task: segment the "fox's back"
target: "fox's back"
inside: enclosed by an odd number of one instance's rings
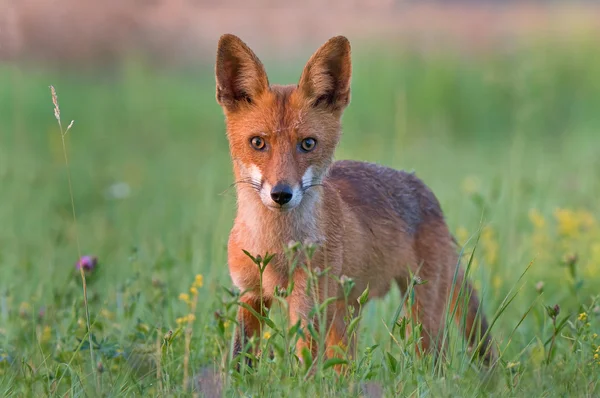
[[[414,235],[422,223],[431,219],[443,219],[443,215],[438,201],[430,189],[414,174],[371,163],[347,160],[335,162],[330,169],[327,179],[336,189],[342,199],[358,217],[370,224],[374,222],[380,223],[385,220],[394,221],[400,219],[407,234]]]

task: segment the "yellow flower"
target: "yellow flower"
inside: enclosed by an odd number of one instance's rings
[[[193,285],[190,289],[190,293],[194,296],[197,296],[198,295],[198,291],[196,287],[194,286]]]
[[[502,284],[502,278],[497,275],[495,275],[492,283],[495,290],[499,290],[501,288]]]
[[[189,314],[188,313],[187,318],[188,323],[192,323],[194,322],[196,318],[194,314]]]
[[[544,217],[538,209],[532,208],[529,212],[528,216],[530,221],[535,228],[539,229],[543,229],[546,225],[546,221]]]
[[[508,369],[519,366],[520,364],[520,362],[509,362],[506,367]]]
[[[184,293],[181,293],[179,296],[179,300],[183,301],[184,302],[188,303],[190,302],[190,298],[188,294]]]
[[[225,330],[226,329],[229,327],[230,323],[230,322],[231,321],[227,320],[223,322],[223,326]]]
[[[22,318],[26,318],[29,317],[29,313],[31,309],[31,305],[27,302],[22,302],[20,305],[19,310],[19,314]]]
[[[187,317],[180,317],[176,319],[176,321],[177,325],[181,325],[187,321]]]
[[[592,339],[596,339],[598,336],[597,332],[596,334],[595,332],[592,336]]]
[[[203,277],[201,274],[197,274],[195,277],[194,284],[195,287],[200,288],[203,286]]]
[[[498,249],[498,244],[495,238],[494,230],[491,227],[487,226],[482,230],[481,238],[484,254],[485,259],[488,264],[495,264],[497,259]]]
[[[105,318],[110,320],[114,318],[114,314],[110,311],[104,308],[99,313]]]
[[[598,353],[594,354],[594,359],[596,360],[600,359],[600,354],[596,354]]]
[[[44,343],[48,342],[51,339],[52,335],[52,330],[50,326],[46,325],[43,329],[41,337],[41,342]]]
[[[479,189],[479,180],[474,176],[470,176],[466,178],[465,178],[462,183],[462,189],[465,194],[472,194],[476,193]]]
[[[578,320],[583,322],[587,320],[587,313],[585,312],[581,313],[580,313],[578,317]]]
[[[578,211],[577,212],[577,219],[578,217],[580,223],[585,229],[589,229],[593,228],[596,224],[596,220],[591,212],[590,212],[586,210],[580,210]]]
[[[563,209],[557,208],[554,212],[554,216],[558,224],[558,230],[561,235],[566,236],[574,236],[578,234],[580,226],[580,220],[572,210],[567,209]]]
[[[271,333],[267,331],[265,333],[264,331],[263,338],[267,340],[271,338]]]

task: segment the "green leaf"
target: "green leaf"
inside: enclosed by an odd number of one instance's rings
[[[362,306],[368,301],[369,295],[369,286],[368,284],[366,288],[357,300],[360,305]]]
[[[312,322],[307,325],[307,330],[308,328],[310,335],[311,333],[312,338],[318,341],[319,340],[319,336],[317,331]]]
[[[340,358],[333,358],[329,359],[324,362],[323,369],[324,370],[337,365],[341,365],[348,364],[348,361]]]
[[[400,334],[400,339],[403,340],[406,338],[406,327],[408,322],[406,317],[403,317],[398,321],[396,323],[399,328]]]
[[[319,307],[319,313],[322,313],[326,308],[328,306],[337,300],[337,297],[333,296],[335,297],[330,297],[325,300]]]
[[[243,253],[247,256],[255,263],[257,262],[257,259],[253,256],[247,251],[243,249],[242,248]]]
[[[300,353],[303,363],[304,363],[305,371],[308,371],[312,365],[313,361],[312,355],[308,348],[304,346],[303,348],[302,346],[301,353]]]
[[[397,372],[397,360],[388,352],[386,352],[386,359],[389,366],[392,372],[392,373],[396,374]]]
[[[271,328],[275,330],[277,329],[275,324],[269,317],[263,316],[265,317],[261,317],[264,322]]]
[[[355,331],[355,330],[358,326],[359,321],[362,319],[362,316],[359,316],[355,318],[348,324],[347,331],[346,330],[347,336],[351,337]]]

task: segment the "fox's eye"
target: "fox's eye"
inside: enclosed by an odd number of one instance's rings
[[[255,136],[257,137],[253,137],[250,142],[254,149],[261,150],[263,150],[265,147],[265,141],[261,137]]]
[[[309,152],[313,150],[315,148],[316,144],[316,140],[312,138],[307,138],[303,140],[302,141],[300,145],[301,149],[305,152]]]

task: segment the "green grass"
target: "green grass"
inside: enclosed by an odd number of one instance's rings
[[[491,330],[503,356],[489,374],[468,363],[461,341],[452,332],[449,359],[436,373],[430,358],[416,359],[407,342],[395,343],[387,329],[402,298],[395,288],[386,298],[363,307],[358,361],[349,374],[338,379],[331,368],[305,379],[302,367],[289,366],[293,358],[286,351],[262,362],[244,377],[234,372],[227,358],[233,325],[225,319],[235,314],[235,300],[222,287],[230,288],[225,247],[235,211],[235,192],[229,188],[232,178],[221,110],[215,102],[212,66],[200,66],[194,70],[155,70],[139,60],[126,62],[109,71],[57,71],[7,65],[0,66],[0,270],[0,393],[4,396],[43,395],[181,395],[185,338],[175,321],[190,311],[178,295],[189,290],[196,274],[203,275],[193,326],[189,369],[193,376],[209,369],[224,377],[224,393],[236,396],[360,396],[365,386],[382,389],[384,395],[453,396],[598,396],[600,364],[593,356],[600,339],[600,302],[594,300],[600,280],[600,61],[594,44],[568,47],[539,44],[497,55],[460,57],[452,54],[423,56],[407,52],[354,51],[353,100],[344,117],[344,133],[337,157],[373,161],[399,168],[413,169],[438,195],[450,226],[462,244],[483,225],[470,276],[482,292],[488,318],[493,318],[505,298],[517,294]],[[92,331],[98,344],[94,353],[102,368],[99,392],[88,351],[81,281],[75,269],[77,246],[61,140],[47,86],[57,87],[64,125],[74,118],[76,122],[66,137],[82,253],[98,256],[100,265],[88,278]],[[300,75],[302,61],[292,66],[266,62],[274,82],[293,82]],[[552,320],[544,306],[561,305],[557,323],[569,318],[557,335],[551,356]],[[286,328],[275,310],[276,327],[268,344],[279,348],[285,341],[277,332]],[[120,182],[131,188],[128,197],[116,198],[108,190]],[[160,357],[161,376],[158,380],[154,359]],[[579,256],[565,267],[565,256]],[[465,250],[467,258],[474,246],[470,243]],[[174,337],[162,339],[170,329]]]

